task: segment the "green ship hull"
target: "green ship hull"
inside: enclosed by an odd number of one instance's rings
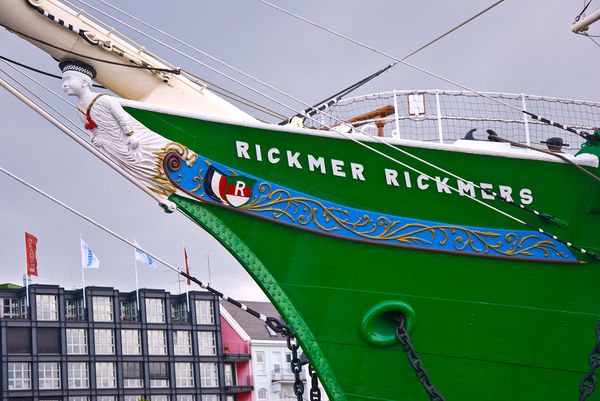
[[[576,398],[581,377],[588,371],[587,356],[595,343],[595,325],[600,316],[600,263],[574,250],[571,260],[520,259],[516,253],[499,255],[482,248],[478,255],[464,253],[468,236],[441,250],[423,249],[410,242],[393,246],[312,231],[254,216],[237,210],[173,194],[171,198],[183,212],[218,239],[230,251],[258,283],[298,335],[302,347],[317,370],[331,400],[420,400],[428,398],[394,335],[396,311],[406,313],[412,342],[437,389],[449,400],[568,400]],[[346,207],[442,223],[447,227],[480,227],[517,231],[525,228],[507,214],[591,251],[600,249],[597,228],[600,222],[600,190],[596,181],[570,165],[538,157],[525,158],[460,151],[433,145],[395,145],[411,153],[469,181],[566,221],[569,227],[550,225],[523,210],[490,197],[478,187],[467,191],[481,202],[448,190],[446,186],[458,186],[460,180],[380,143],[367,144],[405,164],[400,165],[351,141],[330,134],[236,125],[127,107],[129,113],[149,128],[205,157],[244,173]],[[495,206],[494,211],[480,203]]]

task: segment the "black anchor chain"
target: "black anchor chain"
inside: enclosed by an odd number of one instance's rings
[[[582,401],[588,398],[594,391],[596,384],[595,372],[600,366],[600,321],[599,321],[596,328],[596,343],[594,347],[590,353],[588,357],[590,368],[588,373],[584,377],[580,383],[579,388],[580,395],[577,401]]]
[[[444,398],[440,394],[432,383],[428,374],[424,368],[422,362],[416,352],[411,342],[409,334],[405,327],[406,319],[404,314],[399,314],[396,318],[397,323],[396,332],[396,336],[408,358],[409,363],[415,371],[418,379],[423,386],[431,401],[444,401]]]

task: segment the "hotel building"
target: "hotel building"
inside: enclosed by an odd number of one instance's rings
[[[221,336],[221,321],[218,298],[208,292],[192,291],[186,294],[174,295],[162,290],[146,289],[124,293],[109,287],[85,287],[85,294],[81,289],[67,290],[58,286],[37,284],[27,288],[11,285],[0,285],[0,354],[2,359],[0,374],[0,399],[5,400],[34,401],[42,400],[81,401],[137,401],[141,399],[155,401],[235,401],[240,390],[247,391],[252,389],[251,382],[245,382],[243,387],[236,386],[234,374],[226,366]]]

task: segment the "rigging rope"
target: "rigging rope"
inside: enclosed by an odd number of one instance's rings
[[[111,15],[91,5],[83,0],[75,0],[85,5],[107,17],[129,28],[143,36],[180,55],[185,57],[217,74],[222,76],[259,95],[264,97],[277,104],[283,105],[275,99],[253,88],[230,76],[183,52],[164,42],[159,40]],[[202,51],[151,25],[146,23],[138,18],[102,0],[99,1],[122,13],[132,19],[152,29],[189,48],[243,75],[248,78],[264,85],[267,85],[253,77]],[[280,118],[286,118],[262,105],[259,107],[267,110],[271,113]],[[194,78],[199,79],[192,73],[184,69],[183,72]],[[274,87],[267,86],[271,89],[277,91]],[[243,99],[248,102],[253,102],[247,99]]]
[[[593,174],[579,165],[575,163],[566,157],[559,153],[550,151],[548,150],[542,149],[512,141],[511,140],[499,137],[496,133],[491,130],[487,130],[488,132],[488,140],[496,142],[501,142],[508,143],[512,146],[532,150],[553,156],[576,168],[596,181],[600,184],[600,177]]]
[[[17,34],[26,38],[61,51],[63,51],[69,54],[108,64],[137,69],[142,69],[152,71],[170,73],[178,75],[182,72],[178,69],[167,69],[163,68],[146,66],[142,66],[135,64],[130,64],[120,63],[109,60],[98,58],[91,56],[82,54],[50,43],[41,39],[32,36],[16,30],[12,29],[1,23],[0,25],[9,31]]]
[[[569,242],[560,240],[556,236],[546,232],[542,229],[534,226],[518,218],[468,194],[464,194],[465,197],[506,217],[518,223],[535,230],[568,246],[590,256],[595,259],[599,257],[593,252],[589,252],[585,249],[574,245]],[[360,141],[351,135],[341,132],[336,133],[353,142],[402,166],[408,169],[424,176],[434,181],[434,178],[429,175],[380,151],[365,143]],[[387,142],[383,141],[377,137],[371,137],[382,143],[390,147],[395,150],[448,174],[458,177],[442,168],[424,160],[400,148],[397,148]],[[460,194],[460,190],[453,186],[447,185],[448,189]],[[347,124],[339,119],[342,124]],[[368,135],[359,130],[366,136]]]
[[[423,175],[429,179],[433,179],[433,177],[382,152],[360,141],[352,136],[342,132],[334,131],[336,133],[374,152],[406,168]],[[547,233],[540,228],[537,228],[514,216],[507,213],[472,196],[468,193],[466,197],[518,223],[534,229],[539,232],[551,238],[558,240],[554,235]],[[389,143],[377,137],[371,137],[389,147],[406,155],[448,174],[459,177],[451,173],[434,164],[417,157],[408,152]],[[262,93],[237,80],[198,61],[197,61],[208,68],[233,80],[243,86],[257,93]],[[596,254],[592,252],[588,252],[584,249],[573,245],[569,242],[561,241],[562,243],[583,253],[587,253],[596,259]],[[267,95],[262,94],[270,99],[292,110],[294,109],[278,101]],[[332,116],[329,117],[348,127],[353,128],[345,122]],[[285,95],[300,103],[304,103],[307,107],[309,105],[289,95]],[[448,185],[448,188],[457,193],[461,193],[458,189]],[[505,104],[514,109],[521,110],[498,100],[494,100],[500,103]],[[369,137],[369,136],[359,129],[358,131]],[[471,92],[478,93],[467,88],[465,88]],[[319,122],[308,116],[312,121]],[[492,99],[494,99],[486,95],[482,96]],[[257,0],[263,2],[265,0]],[[284,93],[278,90],[276,91]]]
[[[293,117],[299,117],[302,115],[312,112],[313,114],[330,106],[344,96],[350,93],[398,64],[401,61],[395,61],[395,62],[385,67],[373,74],[333,95],[332,95],[311,107],[306,109]],[[414,55],[440,40],[475,19],[504,1],[505,0],[498,0],[498,1],[451,29],[440,35],[402,58],[402,61]],[[284,121],[279,124],[282,125],[286,122]],[[289,121],[292,119],[288,119],[285,121]],[[330,103],[334,99],[336,100]]]
[[[0,59],[11,63],[17,65],[21,67],[40,74],[55,78],[62,79],[62,77],[58,75],[54,74],[44,71],[38,69],[22,63],[11,59],[4,56],[0,55]],[[93,88],[94,87],[102,89],[108,89],[101,85],[93,84]]]
[[[589,6],[591,4],[592,0],[589,0],[584,6],[582,10],[575,18],[575,22],[578,22],[583,14],[584,14],[586,10]]]
[[[84,134],[89,137],[89,133],[83,130],[80,125],[76,124],[68,117],[54,107],[49,103],[36,94],[30,89],[26,86],[21,83],[13,77],[0,67],[0,72],[11,78],[13,82],[17,83],[22,89],[26,91],[63,118],[64,121],[69,123],[73,127]],[[71,107],[75,107],[75,106],[36,80],[30,77],[19,70],[5,61],[2,61],[11,68],[27,78],[28,78],[52,94],[71,106]]]
[[[187,273],[171,265],[155,255],[127,240],[122,236],[104,226],[24,180],[0,166],[0,171],[6,175],[40,194],[55,203],[71,212],[125,243],[146,253],[165,266],[210,292],[223,300],[228,302],[262,321],[275,332],[287,337],[287,342],[294,355],[299,348],[296,338],[295,331],[289,326],[274,317],[269,317],[211,287],[209,283],[205,283]],[[291,369],[295,372],[296,382],[294,387],[297,392],[299,400],[302,400],[303,387],[299,374],[301,367],[299,360],[296,356],[291,362]],[[311,401],[320,401],[320,392],[317,382],[317,375],[311,371],[312,382],[311,397]],[[55,111],[72,124],[71,120],[67,118],[38,96],[23,85],[17,81],[20,86]],[[40,85],[45,89],[50,90],[9,64],[5,61],[2,61],[11,67]],[[0,68],[0,71],[10,77],[10,75]],[[180,213],[189,218],[186,214],[177,209]],[[296,344],[295,349],[291,347],[291,343]]]
[[[558,219],[545,213],[539,212],[534,209],[527,208],[523,205],[507,199],[492,191],[486,188],[482,188],[478,184],[473,183],[474,187],[483,191],[499,200],[506,202],[541,218],[547,222],[559,225],[564,227],[566,224]],[[579,169],[596,180],[600,181],[600,179],[572,161],[553,152],[546,151],[538,148],[525,146],[519,143],[499,138],[499,141],[509,143],[514,146],[534,150],[555,156]],[[0,59],[13,63],[27,69],[55,78],[61,79],[60,76],[42,71],[10,59],[0,56]],[[72,106],[72,104],[36,80],[27,76],[14,67],[10,67],[29,78],[42,87],[68,104]],[[68,121],[73,125],[75,125],[72,121],[65,116],[59,111],[55,109],[49,104],[29,90],[22,86],[26,90]],[[432,167],[436,168],[441,171],[465,182],[465,179],[446,170],[441,169],[437,166],[429,164]],[[231,94],[230,98],[252,107],[241,100],[234,98],[236,95],[222,88],[218,88]],[[415,158],[424,163],[428,164],[426,161],[419,158]],[[256,110],[269,114],[268,110]],[[105,89],[107,89],[100,85],[93,86]],[[224,97],[228,94],[222,94]],[[217,91],[214,92],[221,94]],[[88,134],[84,131],[87,136]],[[412,154],[407,155],[412,156]]]
[[[489,100],[503,105],[518,112],[527,114],[535,118],[533,114],[513,105],[492,97],[480,91],[478,91],[460,83],[444,77],[423,68],[417,66],[383,51],[359,41],[351,38],[334,30],[321,25],[283,8],[273,4],[265,0],[256,0],[262,3],[277,10],[302,21],[310,24],[324,31],[364,48],[390,59],[414,69],[425,74],[441,80],[452,85],[459,87],[465,90],[483,97]],[[580,133],[573,128],[570,128],[563,125],[555,125],[558,127],[577,134],[585,139],[589,139],[584,134]],[[541,118],[540,121],[544,122]]]
[[[112,5],[105,0],[98,0],[102,3],[142,24],[215,61],[243,75],[248,78],[265,86],[301,104],[308,106],[307,110],[314,109],[310,105],[234,67],[159,29],[128,13],[117,7]],[[294,111],[295,109],[217,70],[157,39],[137,29],[126,24],[122,21],[89,4],[83,0],[76,0],[79,2],[124,25],[128,26],[135,31],[152,40],[192,60],[209,69],[282,106]],[[508,106],[513,109],[526,114],[533,118],[543,122],[575,133],[587,140],[591,139],[589,135],[580,133],[574,129],[551,121],[521,109],[482,93],[463,87],[465,89],[497,102]],[[431,163],[425,161],[405,151],[377,138],[379,142],[417,160],[448,174],[452,175],[453,177],[463,179]],[[491,9],[505,0],[499,0],[466,21],[422,47],[424,48],[452,32]],[[264,0],[257,0],[263,3],[318,27],[327,31],[329,30],[315,23],[272,4]],[[381,52],[380,53],[397,61],[371,76],[377,76],[398,63],[403,63],[408,64],[404,60],[416,52],[415,51],[401,59],[394,58],[394,57]],[[334,31],[330,32],[363,46],[367,46],[359,42],[355,41],[340,34]],[[324,112],[323,114],[342,124],[346,123]],[[311,120],[315,121],[310,114],[306,116]],[[493,195],[498,198],[504,200],[504,198]],[[358,131],[366,135],[362,130]],[[378,52],[374,47],[372,50]]]
[[[465,194],[464,196],[509,218],[519,223],[544,235],[562,243],[568,247],[576,250],[583,254],[586,254],[595,260],[600,260],[600,255],[563,240],[552,234],[538,227],[536,227],[520,219],[494,207],[474,197],[469,194]],[[339,133],[342,135],[364,147],[370,149],[374,152],[379,154],[388,159],[405,167],[406,168],[432,179],[432,177],[422,172],[417,169],[373,148],[366,144],[344,133]],[[460,194],[460,191],[456,188],[448,185],[448,188]],[[423,160],[416,157],[407,152],[407,154],[420,160]],[[430,162],[422,161],[428,164]]]
[[[238,102],[254,109],[260,112],[271,115],[272,117],[281,118],[285,118],[285,116],[263,107],[258,104],[250,102],[249,100],[244,98],[217,85],[209,82],[209,84],[214,92],[222,96]],[[57,79],[62,79],[61,76],[44,71],[0,55],[0,59],[4,60],[34,72]],[[91,86],[101,89],[109,89],[101,85],[95,84]],[[199,80],[201,78],[193,77]],[[39,82],[35,81],[37,83],[41,85]]]
[[[311,110],[315,106],[311,106],[264,82],[215,57],[164,31],[117,7],[104,0],[97,0],[102,3],[141,24],[214,61],[284,96],[309,107],[305,110]],[[130,25],[82,0],[75,0],[89,7],[109,18],[160,44],[181,55],[239,84],[240,82],[218,71],[196,59]],[[467,20],[412,52],[403,58],[403,60],[415,54],[453,32],[497,5],[505,0],[498,0],[497,2],[483,10]],[[317,104],[317,106],[336,96],[343,96],[386,71],[401,61],[396,62],[371,75]],[[243,86],[264,97],[289,109],[289,107],[277,101],[254,89]],[[291,111],[296,111],[293,107]]]
[[[203,282],[172,265],[161,258],[128,240],[119,234],[54,197],[0,166],[0,172],[29,188],[58,205],[93,225],[117,239],[135,249],[139,249],[166,267],[186,278],[194,282],[211,293],[245,311],[264,322],[273,330],[281,333],[284,326],[279,320],[273,317],[269,317],[259,312],[211,287],[209,283]]]

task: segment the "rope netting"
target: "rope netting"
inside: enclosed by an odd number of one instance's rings
[[[583,140],[579,137],[561,129],[533,120],[518,110],[524,109],[530,112],[577,129],[590,132],[600,126],[600,103],[515,94],[487,93],[483,95],[469,92],[433,90],[429,91],[393,91],[344,99],[313,117],[318,123],[306,118],[305,125],[312,128],[324,129],[328,126],[340,125],[337,120],[350,121],[361,115],[369,117],[352,124],[367,134],[376,135],[381,132],[386,137],[433,142],[450,143],[463,138],[471,129],[478,129],[473,134],[475,139],[487,140],[486,130],[491,129],[500,136],[515,142],[536,146],[552,137],[561,137],[569,146],[565,151],[576,152]],[[370,112],[388,107],[392,114],[386,115],[369,116]],[[514,109],[504,104],[512,105]]]

